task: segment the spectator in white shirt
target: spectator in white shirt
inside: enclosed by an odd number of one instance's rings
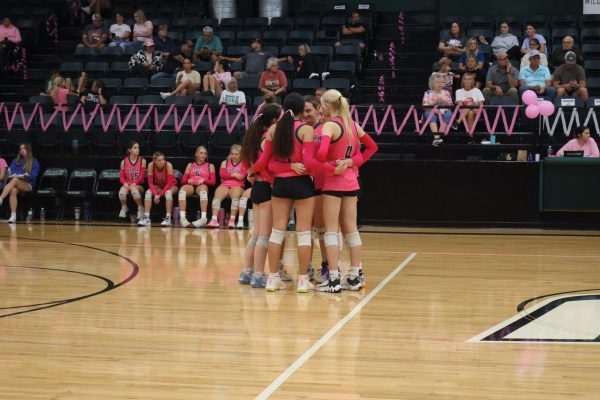
[[[129,25],[125,23],[124,15],[120,13],[115,13],[115,23],[111,25],[109,30],[110,34],[110,43],[107,45],[110,47],[120,47],[125,50],[129,41],[131,34],[131,29]]]
[[[456,105],[463,106],[476,107],[484,103],[485,100],[481,90],[475,87],[475,80],[473,75],[468,73],[463,75],[462,80],[462,88],[456,91]],[[461,115],[457,123],[461,123],[464,118],[466,118],[468,125],[472,126],[475,116],[476,109],[469,109],[465,110],[461,110]]]
[[[200,89],[201,83],[201,77],[198,71],[193,70],[194,64],[191,63],[190,59],[185,58],[183,62],[183,70],[177,73],[176,80],[176,88],[171,92],[161,92],[160,94],[163,99],[173,95],[186,96],[195,96]]]
[[[230,106],[242,106],[246,104],[246,99],[244,93],[238,90],[237,81],[234,77],[230,79],[227,85],[227,89],[221,93],[219,104],[224,104]]]

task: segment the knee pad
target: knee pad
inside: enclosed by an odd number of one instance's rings
[[[240,203],[240,199],[238,198],[236,198],[231,200],[231,210],[238,210],[239,208]]]
[[[280,230],[273,228],[270,236],[269,241],[270,242],[281,245],[283,243],[285,235],[285,231]]]
[[[135,199],[140,199],[141,197],[140,191],[136,188],[132,188],[131,191],[132,197]]]
[[[173,199],[173,193],[169,190],[165,192],[165,199],[168,201],[172,201]]]
[[[204,191],[200,191],[199,196],[201,201],[208,201],[208,192]]]
[[[257,247],[268,248],[269,238],[269,236],[259,236],[257,240],[256,245]]]
[[[212,208],[215,209],[220,209],[221,204],[221,200],[220,200],[217,198],[213,198],[212,204]]]
[[[127,190],[123,188],[122,187],[119,191],[118,196],[120,200],[126,200],[127,196]]]
[[[244,197],[241,197],[239,200],[239,208],[247,208],[248,198]]]
[[[181,201],[186,201],[187,193],[183,190],[178,193],[178,200]]]
[[[253,234],[251,234],[249,239],[248,241],[248,245],[255,247],[257,244],[258,238]]]
[[[144,195],[145,200],[150,201],[152,201],[152,193],[149,189],[147,192],[146,190],[145,197]]]
[[[338,247],[338,236],[337,232],[324,232],[324,238],[325,247],[329,247],[333,246]]]
[[[346,241],[349,247],[355,247],[360,246],[363,244],[362,243],[359,232],[357,231],[346,234]]]
[[[312,236],[310,231],[303,231],[301,232],[297,232],[297,235],[298,247],[303,246],[311,246],[312,244]]]

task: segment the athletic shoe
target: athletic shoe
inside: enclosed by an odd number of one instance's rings
[[[236,226],[236,229],[244,229],[244,222],[241,218],[239,221],[238,219],[238,222]]]
[[[308,293],[309,291],[314,289],[314,286],[307,278],[298,276],[297,287],[297,293]]]
[[[245,285],[247,285],[251,283],[251,279],[253,274],[252,271],[253,270],[247,270],[245,269],[241,271],[239,277],[239,283]]]
[[[126,206],[125,208],[121,208],[118,218],[123,219],[127,218],[127,215],[128,209]]]
[[[166,216],[161,223],[161,226],[167,227],[171,226],[172,222],[171,216]]]
[[[160,92],[160,95],[162,99],[165,99],[171,96],[171,93],[169,92]]]
[[[309,281],[314,281],[314,268],[312,264],[309,264],[308,271],[307,273]]]
[[[265,274],[261,274],[254,272],[256,273],[253,273],[251,278],[250,285],[253,288],[265,288],[267,283],[267,277]]]
[[[328,72],[323,72],[321,75],[321,77],[322,81],[326,80],[330,75],[330,73]]]
[[[145,211],[143,207],[138,207],[137,214],[137,220],[141,220],[144,216],[144,211]]]
[[[228,224],[228,229],[235,229],[235,220],[231,218],[230,217]]]
[[[340,278],[338,277],[337,279],[333,280],[334,279],[329,279],[325,282],[322,283],[317,286],[317,291],[324,292],[337,293],[341,293],[342,289],[340,282]]]
[[[364,273],[361,268],[358,276],[349,274],[344,277],[341,282],[342,289],[347,290],[354,291],[358,291],[366,286]]]
[[[190,224],[190,223],[185,216],[184,217],[180,217],[180,226],[184,228],[188,227]]]
[[[279,273],[281,281],[292,281],[292,279],[291,275],[290,275],[282,264],[280,264],[279,267]]]
[[[219,228],[219,224],[218,220],[214,219],[210,219],[212,220],[207,224],[208,227],[213,228]]]
[[[269,275],[267,282],[265,287],[266,291],[273,292],[279,290],[285,290],[286,286],[282,281],[280,277],[276,276]]]
[[[317,73],[311,73],[309,77],[309,79],[314,79],[312,78],[319,79],[319,74]]]
[[[197,220],[193,222],[192,221],[193,226],[197,228],[205,227],[207,224],[207,218],[201,218]]]
[[[11,214],[10,218],[7,221],[8,224],[12,224],[16,223],[16,216],[15,214]]]
[[[432,145],[436,147],[437,147],[441,144],[443,143],[443,139],[439,138],[437,138],[433,140]]]
[[[138,225],[140,226],[144,226],[151,225],[151,221],[149,217],[145,216],[144,216],[138,221]]]

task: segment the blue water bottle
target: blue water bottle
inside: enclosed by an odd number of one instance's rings
[[[553,150],[552,146],[548,146],[547,152],[547,156],[550,157],[552,157],[554,153]]]

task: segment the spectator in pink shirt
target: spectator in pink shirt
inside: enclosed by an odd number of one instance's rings
[[[565,151],[583,151],[585,157],[592,157],[596,158],[600,157],[600,153],[597,145],[594,139],[590,137],[590,130],[587,126],[583,125],[576,129],[575,133],[576,137],[565,144],[557,153],[557,157],[563,157]]]
[[[6,17],[3,21],[2,25],[0,25],[0,60],[2,60],[2,65],[7,65],[11,63],[16,47],[22,40],[21,35],[19,30],[16,26],[12,25],[10,18]]]
[[[286,92],[288,84],[287,79],[284,72],[279,69],[279,60],[274,57],[267,60],[267,67],[266,71],[262,72],[260,76],[259,88],[263,94],[270,94],[277,96],[282,93]]]

